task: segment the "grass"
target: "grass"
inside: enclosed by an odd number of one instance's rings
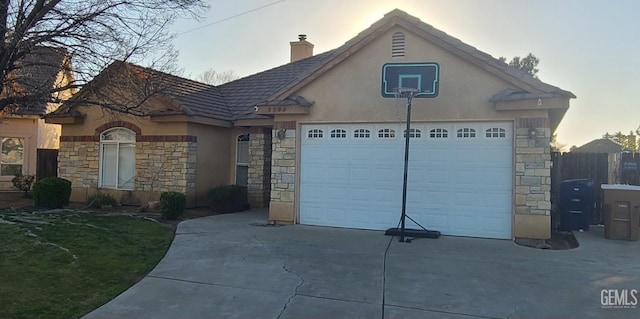
[[[0,318],[78,318],[112,299],[145,276],[164,256],[173,238],[173,231],[171,227],[138,217],[122,216],[104,216],[87,213],[62,212],[53,214],[37,213],[20,213],[0,210]]]

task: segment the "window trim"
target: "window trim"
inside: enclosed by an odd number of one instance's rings
[[[100,133],[99,150],[99,161],[98,184],[98,188],[133,191],[135,189],[135,171],[136,169],[135,164],[136,138],[136,133],[128,128],[122,127],[112,127]],[[105,162],[104,161],[104,145],[116,145],[116,166],[115,173],[119,174],[119,167],[121,145],[129,145],[126,147],[133,147],[134,151],[133,156],[133,181],[130,188],[119,185],[119,175],[117,175],[116,178],[115,186],[107,185],[106,187],[103,183],[103,174]],[[125,131],[129,133],[133,136],[133,140],[104,140],[104,135],[112,131],[119,131],[117,130]]]
[[[27,150],[28,142],[27,137],[23,136],[0,136],[0,173],[1,171],[1,165],[20,165],[20,173],[24,175],[25,171],[26,163],[28,163],[27,159],[28,153],[24,150]],[[16,139],[21,140],[22,146],[21,163],[1,163],[2,157],[2,149],[3,139]],[[12,178],[16,175],[0,175],[0,178]]]

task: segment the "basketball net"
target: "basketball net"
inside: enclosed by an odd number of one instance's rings
[[[400,112],[401,108],[406,107],[409,103],[409,102],[421,91],[415,88],[398,87],[393,89],[394,95],[395,95],[394,100],[394,104],[396,108],[396,116],[399,120],[402,115]]]

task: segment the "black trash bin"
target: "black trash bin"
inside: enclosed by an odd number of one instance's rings
[[[560,230],[566,231],[577,230],[581,230],[588,231],[594,204],[594,184],[592,180],[588,179],[573,179],[560,182]]]

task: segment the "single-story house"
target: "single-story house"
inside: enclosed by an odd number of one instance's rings
[[[407,214],[422,225],[449,235],[511,239],[516,237],[543,238],[550,237],[550,138],[566,112],[573,94],[528,75],[400,10],[395,10],[335,50],[313,55],[313,46],[303,35],[291,44],[290,63],[216,87],[164,74],[171,84],[166,91],[142,103],[144,112],[136,115],[125,110],[105,112],[105,108],[81,103],[90,96],[106,90],[98,77],[96,83],[74,97],[75,102],[58,110],[46,121],[63,125],[58,175],[73,181],[73,199],[81,200],[98,189],[117,193],[121,201],[141,204],[158,196],[159,191],[174,190],[186,193],[191,206],[205,205],[207,189],[217,185],[235,183],[248,185],[252,206],[269,206],[269,218],[278,222],[366,229],[385,229],[399,224],[402,195],[406,98],[395,99],[394,88],[413,88],[410,156],[408,178]],[[140,74],[157,74],[150,70],[118,62],[111,67]]]
[[[596,139],[589,142],[579,147],[571,149],[571,152],[578,153],[620,153],[624,151],[623,147],[619,144],[612,140],[607,138],[602,138],[600,139]]]
[[[0,114],[0,190],[14,190],[12,180],[15,174],[36,175],[37,171],[38,149],[58,149],[61,132],[61,125],[45,123],[43,116],[57,109],[61,105],[53,101],[67,99],[72,95],[74,90],[70,88],[56,92],[57,88],[63,88],[71,82],[73,78],[68,56],[63,50],[42,47],[35,50],[20,61],[9,77],[10,81],[6,86],[2,97],[27,97],[19,102],[8,105]],[[49,95],[54,95],[51,99]]]

